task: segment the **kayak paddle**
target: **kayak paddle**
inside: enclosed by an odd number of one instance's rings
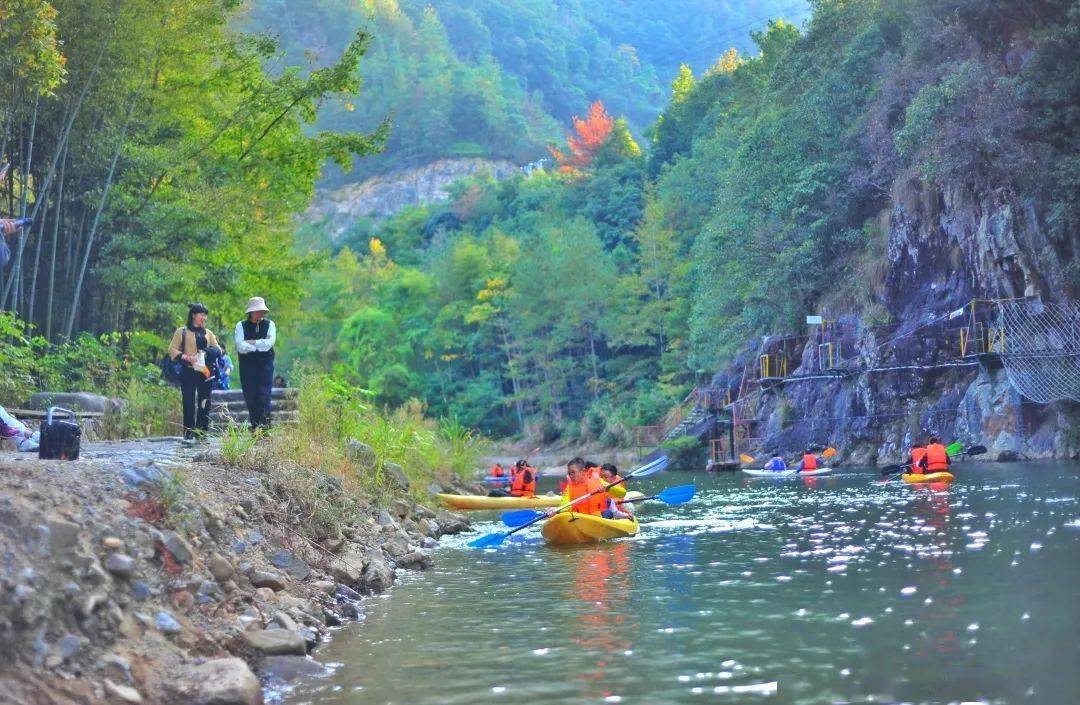
[[[670,506],[686,503],[694,497],[696,492],[696,486],[691,484],[667,488],[655,495],[625,500],[616,500],[617,503],[634,503],[643,501],[656,499]]]
[[[668,466],[668,456],[661,457],[635,470],[608,486],[582,496],[556,509],[553,514],[565,511],[588,498],[605,490],[609,487],[622,483],[633,477],[645,477],[662,471]],[[501,545],[511,535],[546,518],[548,514],[536,512],[540,515],[531,520],[506,532],[498,532],[487,534],[469,542],[469,546],[475,548],[493,548]]]
[[[655,499],[670,505],[676,505],[688,502],[692,499],[696,491],[696,485],[683,485],[668,488],[655,495],[625,500],[616,499],[616,503],[633,503]],[[546,517],[545,512],[529,509],[523,509],[504,512],[501,516],[503,523],[509,527],[518,527],[534,519]]]

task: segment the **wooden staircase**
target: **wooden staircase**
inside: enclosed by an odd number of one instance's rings
[[[212,425],[223,428],[231,423],[247,424],[249,416],[241,389],[234,390],[214,390],[212,394],[212,404],[210,417]],[[287,425],[299,423],[299,411],[298,390],[294,388],[273,388],[271,394],[272,402],[271,425]]]

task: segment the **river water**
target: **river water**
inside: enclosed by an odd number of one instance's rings
[[[408,575],[386,596],[368,601],[366,623],[345,628],[315,654],[329,672],[276,695],[288,704],[663,703],[1031,703],[1061,705],[1080,703],[1080,465],[1063,463],[960,465],[957,483],[942,492],[877,481],[877,472],[844,470],[835,476],[784,480],[668,472],[644,481],[644,491],[694,481],[700,491],[693,502],[677,507],[643,506],[639,536],[598,546],[561,549],[545,547],[537,532],[492,551],[465,548],[466,536],[444,543],[430,572]],[[493,521],[477,525],[484,531],[497,529]]]

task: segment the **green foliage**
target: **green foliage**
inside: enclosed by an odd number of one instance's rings
[[[293,215],[307,206],[325,160],[348,165],[354,156],[379,151],[387,131],[384,114],[367,129],[336,133],[314,126],[322,110],[357,99],[360,63],[369,46],[368,35],[357,32],[345,37],[336,56],[311,72],[290,68],[271,74],[278,53],[273,40],[239,34],[231,27],[240,3],[183,0],[162,5],[144,0],[91,3],[62,0],[49,4],[24,0],[4,5],[0,36],[6,82],[0,93],[5,118],[0,148],[13,166],[0,191],[3,202],[34,218],[35,226],[11,241],[15,255],[0,285],[0,306],[35,324],[49,341],[75,340],[82,330],[96,335],[111,330],[163,330],[176,324],[188,302],[201,300],[212,308],[211,328],[232,324],[239,317],[238,304],[256,292],[270,300],[279,322],[286,322],[313,262],[291,252]]]
[[[250,25],[282,35],[287,65],[317,66],[341,50],[350,32],[364,26],[375,37],[363,66],[365,100],[328,108],[319,124],[343,132],[372,129],[385,115],[393,115],[393,128],[384,155],[356,163],[359,176],[452,156],[488,156],[528,163],[545,155],[545,146],[560,137],[560,126],[596,98],[628,118],[630,127],[638,132],[652,121],[665,100],[662,86],[676,75],[682,62],[704,69],[718,47],[749,44],[744,33],[732,30],[754,24],[781,11],[804,13],[801,3],[771,0],[740,4],[719,0],[695,0],[677,3],[587,3],[557,0],[368,0],[350,3],[343,0],[256,0],[250,14]]]

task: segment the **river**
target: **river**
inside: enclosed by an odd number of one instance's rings
[[[834,476],[783,480],[670,472],[646,479],[644,491],[694,481],[700,490],[692,503],[676,507],[642,506],[642,528],[637,538],[573,549],[548,549],[534,532],[497,550],[469,550],[464,536],[439,548],[434,570],[406,575],[389,595],[368,601],[366,623],[345,628],[315,654],[329,673],[274,695],[288,705],[542,703],[1035,703],[1046,705],[1080,703],[1080,605],[1080,465],[1041,462],[1021,464],[970,464],[958,467],[956,484],[944,491],[919,490],[898,481],[882,484],[874,470],[845,470]],[[477,525],[483,531],[497,529],[494,521]]]

